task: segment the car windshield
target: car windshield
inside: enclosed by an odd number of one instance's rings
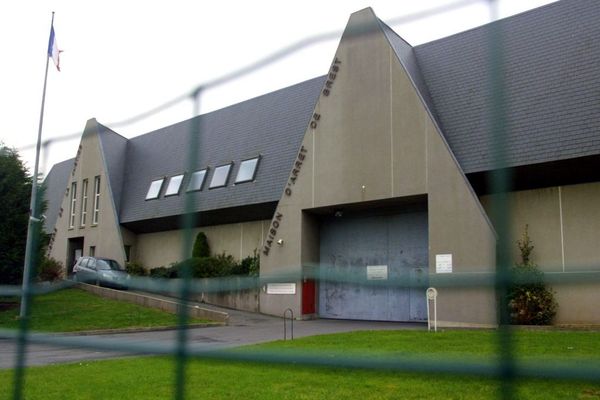
[[[124,270],[119,263],[114,260],[106,259],[101,259],[97,260],[97,269],[100,270],[111,270],[122,271]]]

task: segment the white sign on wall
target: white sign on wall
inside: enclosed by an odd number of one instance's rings
[[[386,265],[370,265],[368,266],[367,267],[367,280],[387,280],[388,278],[388,266]]]
[[[286,294],[296,294],[296,283],[268,283],[267,286],[267,294],[279,294],[277,295]]]
[[[452,254],[437,254],[436,257],[436,273],[452,273],[453,266],[452,265]]]

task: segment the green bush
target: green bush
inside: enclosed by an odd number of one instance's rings
[[[174,264],[173,266],[167,267],[161,266],[156,268],[150,269],[148,276],[152,278],[160,278],[171,279],[178,278],[179,274],[178,265]]]
[[[210,249],[207,238],[204,232],[199,232],[196,237],[192,251],[192,258],[206,257],[210,257]]]
[[[255,250],[253,255],[245,258],[241,260],[237,267],[232,274],[239,275],[258,276],[260,267],[260,260],[258,252]]]
[[[126,265],[126,270],[130,275],[135,276],[147,276],[148,272],[145,267],[141,263],[137,262],[127,262]]]
[[[556,314],[558,306],[554,298],[554,292],[548,289],[543,282],[543,274],[531,260],[531,254],[534,248],[528,234],[528,227],[526,224],[524,233],[521,239],[517,243],[521,254],[521,262],[516,264],[512,270],[514,284],[509,288],[508,295],[508,306],[512,324],[529,325],[546,325],[551,324]]]
[[[52,258],[44,257],[43,258],[39,266],[37,276],[38,280],[43,282],[48,281],[54,281],[62,279],[63,275],[63,265],[58,261]]]

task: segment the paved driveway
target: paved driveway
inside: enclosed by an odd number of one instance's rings
[[[68,336],[54,335],[51,340],[57,342],[62,340],[81,341],[88,344],[93,341],[101,344],[102,349],[78,348],[46,344],[28,344],[26,364],[30,366],[82,361],[126,356],[132,353],[122,353],[122,349],[129,349],[137,355],[141,348],[165,348],[176,345],[177,330],[167,330],[87,336]],[[211,350],[283,339],[283,322],[281,318],[204,305],[201,306],[230,313],[229,326],[194,328],[187,331],[190,347],[195,350]],[[423,324],[318,319],[306,321],[294,321],[294,338],[321,334],[367,330],[427,329]],[[13,368],[15,363],[16,347],[14,340],[0,339],[0,369]],[[288,336],[290,326],[288,321]]]

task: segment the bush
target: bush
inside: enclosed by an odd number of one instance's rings
[[[238,275],[258,276],[260,267],[260,260],[258,252],[255,250],[253,255],[245,258],[238,264],[236,269],[234,270],[233,274]]]
[[[48,281],[54,281],[62,279],[63,275],[63,265],[58,261],[52,258],[44,257],[39,265],[39,269],[37,275],[38,280],[43,282]]]
[[[210,249],[207,238],[204,232],[199,232],[196,237],[193,248],[192,253],[192,258],[209,257],[210,255]]]
[[[167,268],[163,266],[151,269],[150,270],[148,275],[152,278],[158,278],[173,279],[179,277],[178,265],[175,264]]]
[[[145,267],[141,263],[137,262],[127,262],[126,265],[126,270],[130,275],[135,276],[147,276],[148,272]]]
[[[524,233],[521,239],[517,242],[521,255],[521,262],[516,264],[512,271],[515,283],[509,288],[508,295],[508,306],[512,324],[531,325],[546,325],[551,324],[556,314],[558,306],[554,298],[554,293],[546,287],[543,281],[543,274],[531,260],[531,254],[534,248],[528,234],[528,227],[526,224]]]

